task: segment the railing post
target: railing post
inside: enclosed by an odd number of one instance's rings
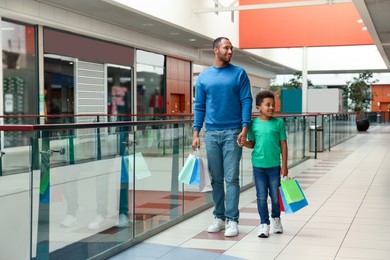
[[[101,150],[101,143],[100,128],[97,128],[97,160],[101,160],[102,159]],[[100,122],[100,118],[101,117],[97,116],[97,122]]]
[[[315,156],[314,154],[314,159],[317,159],[317,115],[315,115],[314,133],[314,150]]]
[[[173,138],[173,144],[172,165],[172,171],[171,188],[171,192],[170,201],[171,205],[177,205],[178,203],[179,198],[178,194],[179,188],[178,176],[179,172],[179,131],[178,124],[174,124],[173,129],[174,129]],[[179,215],[179,207],[174,207],[170,210],[170,214],[171,220]],[[182,209],[184,210],[184,204],[181,205],[183,205]],[[183,204],[184,202],[184,197],[182,200]],[[184,139],[184,133],[183,135],[183,141]],[[184,191],[183,194],[184,196]]]
[[[49,259],[50,227],[50,153],[41,152],[41,166],[40,177],[39,194],[38,217],[37,235],[37,239],[36,260]],[[49,133],[46,131],[42,131],[42,151],[50,151],[50,144]]]

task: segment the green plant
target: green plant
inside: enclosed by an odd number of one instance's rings
[[[302,89],[302,72],[297,72],[293,75],[295,76],[289,80],[290,81],[284,83],[281,85],[272,85],[271,84],[270,89],[275,92],[280,90],[283,89]],[[308,84],[308,88],[314,88],[314,86],[310,80],[309,79],[307,80]]]
[[[345,101],[349,110],[355,111],[357,115],[357,119],[361,119],[362,115],[362,112],[370,108],[371,102],[373,98],[373,95],[371,91],[371,85],[379,81],[373,78],[373,73],[369,72],[363,72],[359,73],[358,77],[353,77],[353,80],[347,82],[346,81],[347,85],[344,89]]]

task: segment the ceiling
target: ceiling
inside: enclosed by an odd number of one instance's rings
[[[182,45],[203,50],[208,48],[211,52],[211,43],[213,39],[197,33],[188,30],[179,26],[138,11],[111,1],[107,1],[103,0],[98,2],[95,0],[65,0],[40,0],[38,1],[53,5],[96,18],[156,37]],[[389,71],[390,71],[390,0],[352,0],[381,55]],[[244,50],[236,50],[235,59],[245,59],[245,62],[266,66],[277,74],[288,74],[294,73],[294,70],[269,60],[252,54]],[[331,2],[336,0],[327,0]]]
[[[382,57],[389,71],[390,71],[390,0],[353,0],[353,2],[369,32]]]

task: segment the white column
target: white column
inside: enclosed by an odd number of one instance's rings
[[[307,47],[303,47],[302,66],[302,113],[307,113],[308,111],[307,89],[308,89],[307,78],[308,70],[307,72],[308,58],[308,49]]]

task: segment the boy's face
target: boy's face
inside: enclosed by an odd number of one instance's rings
[[[274,98],[264,98],[262,102],[259,106],[256,106],[256,108],[260,113],[262,115],[266,117],[271,117],[274,115],[275,109],[275,102]]]

